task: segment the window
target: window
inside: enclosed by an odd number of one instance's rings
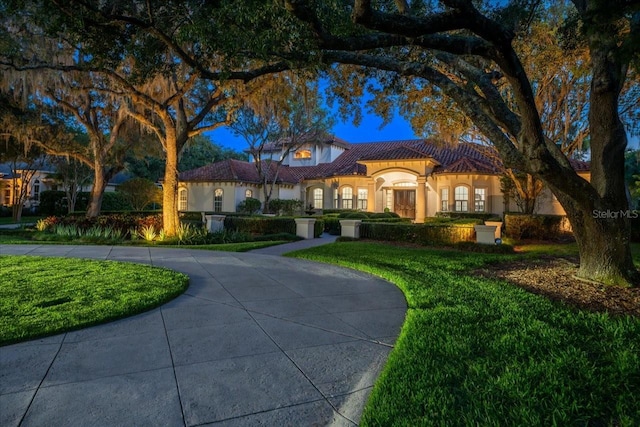
[[[179,211],[186,211],[187,209],[187,189],[184,188],[180,189],[179,188],[178,208]]]
[[[345,209],[352,209],[353,207],[353,189],[350,187],[344,187],[342,190],[342,208]]]
[[[390,210],[391,212],[393,209],[393,191],[391,190],[386,190],[385,204],[385,208]]]
[[[475,188],[474,193],[474,198],[475,204],[474,208],[476,212],[485,212],[486,190],[485,188]]]
[[[245,198],[251,198],[253,197],[253,193],[252,190],[248,189],[245,192]]]
[[[368,189],[358,189],[357,205],[357,209],[362,210],[367,210]]]
[[[316,209],[323,209],[323,189],[319,188],[317,188],[313,190],[313,207]]]
[[[222,212],[223,202],[223,195],[224,193],[222,189],[219,188],[214,191],[214,204],[213,208],[214,212]]]
[[[468,196],[469,191],[467,187],[463,186],[459,186],[454,189],[455,203],[455,212],[468,212],[468,200],[469,194]]]
[[[10,188],[6,188],[4,194],[4,205],[8,205],[7,206],[11,204],[11,192]]]
[[[312,156],[312,154],[310,150],[297,150],[294,154],[294,159],[310,159]]]
[[[34,200],[38,200],[39,202],[40,196],[40,182],[37,178],[34,182],[33,189],[33,195],[32,195]]]
[[[441,190],[441,211],[445,212],[449,210],[449,190],[448,188],[444,188],[442,189]]]

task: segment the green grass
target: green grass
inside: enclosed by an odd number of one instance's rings
[[[543,255],[564,257],[569,256],[577,257],[579,254],[578,248],[576,243],[566,243],[562,244],[554,243],[542,243],[538,244],[532,244],[516,245],[518,252],[534,257],[538,257]],[[633,261],[640,268],[640,243],[630,243]]]
[[[27,224],[31,223],[35,224],[38,220],[43,218],[45,217],[39,216],[28,216],[24,217],[21,217],[21,219],[19,223],[23,224]],[[0,217],[0,225],[15,224],[17,222],[13,221],[12,217]]]
[[[454,251],[403,248],[373,243],[337,243],[292,253],[292,256],[341,265],[372,273],[395,283],[405,294],[409,307],[400,336],[373,391],[363,414],[362,425],[379,426],[459,425],[464,426],[531,426],[640,425],[640,319],[580,311],[527,292],[513,285],[472,275],[470,271],[486,264],[517,257],[516,255],[472,254]]]
[[[0,256],[0,269],[2,276],[0,283],[0,346],[12,343],[77,329],[125,317],[148,310],[174,298],[184,292],[188,285],[188,279],[186,275],[162,268],[122,262],[27,256]]]

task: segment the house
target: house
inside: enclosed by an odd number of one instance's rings
[[[20,196],[21,191],[25,191],[23,202],[25,208],[38,207],[41,192],[55,188],[55,180],[50,177],[53,172],[49,165],[42,164],[34,168],[22,163],[14,165],[9,163],[0,164],[0,205],[5,206],[11,206]],[[23,181],[28,180],[28,182]]]
[[[391,211],[419,223],[439,212],[489,213],[501,216],[505,211],[516,210],[515,205],[505,207],[505,198],[500,186],[501,164],[492,148],[478,144],[466,143],[450,146],[423,139],[351,144],[339,138],[330,136],[307,142],[287,152],[285,144],[273,144],[266,148],[260,161],[279,158],[284,155],[272,198],[297,199],[316,209],[338,208],[377,212]],[[248,196],[262,200],[261,181],[254,163],[235,160],[225,160],[179,174],[179,210],[191,211],[235,212],[238,204]],[[545,193],[537,213],[546,214],[565,214],[556,199]],[[580,167],[579,172],[588,179],[588,164],[578,161]],[[269,173],[275,174],[275,163],[270,163]]]

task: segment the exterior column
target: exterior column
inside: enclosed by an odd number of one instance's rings
[[[426,177],[422,176],[417,178],[416,201],[416,214],[415,223],[423,223],[426,215]]]
[[[372,181],[367,184],[367,209],[365,209],[369,212],[374,212],[376,211],[375,198],[375,182]]]

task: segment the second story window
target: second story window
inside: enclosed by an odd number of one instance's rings
[[[304,149],[302,150],[297,150],[294,154],[294,159],[311,159],[312,155],[311,151],[309,150]]]

